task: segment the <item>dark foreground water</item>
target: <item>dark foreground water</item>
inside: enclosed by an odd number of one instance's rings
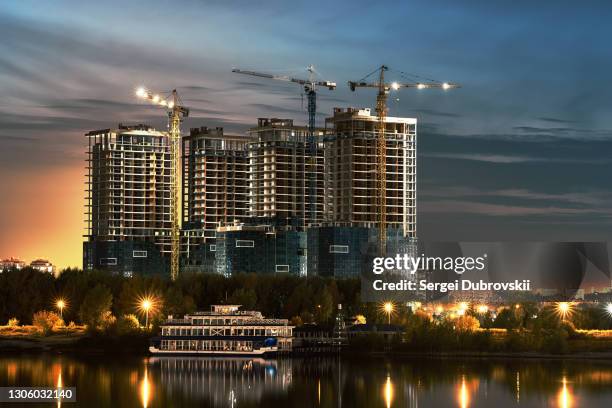
[[[105,407],[402,407],[612,407],[612,364],[591,362],[531,361],[507,360],[503,361],[402,359],[398,358],[340,358],[328,357],[271,359],[173,358],[130,358],[109,356],[105,358],[80,358],[42,354],[30,355],[0,356],[0,386],[53,386],[60,384],[77,388],[77,403],[49,404],[3,404],[8,407],[26,406]]]

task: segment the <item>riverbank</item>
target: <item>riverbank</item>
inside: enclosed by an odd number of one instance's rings
[[[139,335],[119,336],[95,335],[84,333],[54,334],[46,336],[34,335],[8,336],[0,336],[0,354],[18,353],[41,352],[63,353],[70,354],[96,354],[101,355],[109,353],[118,354],[141,355],[146,355],[148,352],[149,334]]]

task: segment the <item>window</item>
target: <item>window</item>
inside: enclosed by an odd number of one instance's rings
[[[148,254],[146,250],[134,250],[133,253],[133,257],[136,258],[145,258],[149,255]]]
[[[236,240],[236,247],[254,247],[254,241],[252,240]]]
[[[210,247],[210,252],[216,252],[216,246],[215,244],[211,244]]]
[[[117,258],[101,258],[100,261],[100,265],[117,265]]]
[[[289,265],[276,265],[276,269],[275,267],[277,273],[289,272],[290,270],[290,269]]]
[[[349,246],[347,245],[330,245],[329,252],[330,253],[349,253]]]

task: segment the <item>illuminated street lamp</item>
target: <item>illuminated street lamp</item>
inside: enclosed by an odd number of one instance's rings
[[[55,305],[58,310],[59,310],[60,316],[63,320],[63,310],[66,306],[66,302],[64,299],[60,298],[56,300]]]
[[[145,327],[148,328],[149,326],[149,313],[154,311],[156,307],[156,302],[154,298],[148,296],[140,299],[139,302],[138,306],[139,310],[145,314]]]
[[[390,320],[391,314],[394,310],[394,306],[393,303],[389,302],[385,302],[383,306],[383,309],[388,316],[388,324],[390,324]]]
[[[608,315],[612,317],[612,303],[608,303],[605,308],[605,309],[608,314]]]
[[[477,310],[479,314],[486,314],[488,311],[488,306],[483,304],[477,307]]]
[[[567,302],[558,302],[556,308],[557,306],[557,312],[561,317],[563,321],[565,321],[567,316],[572,313],[572,307],[571,303]]]

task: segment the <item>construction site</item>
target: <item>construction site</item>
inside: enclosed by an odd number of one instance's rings
[[[459,85],[443,82],[386,82],[387,67],[383,65],[359,81],[348,81],[349,89],[372,88],[377,90],[375,114],[368,108],[335,108],[320,127],[315,123],[317,88],[334,91],[336,82],[316,80],[314,68],[309,65],[307,80],[236,69],[233,73],[298,84],[308,98],[306,126],[294,125],[294,118],[260,118],[244,135],[226,134],[223,129],[201,126],[183,134],[179,125],[189,113],[175,90],[165,94],[138,88],[137,96],[164,110],[168,117],[168,131],[160,131],[145,125],[125,126],[88,132],[87,201],[87,239],[84,244],[83,263],[85,270],[100,269],[126,276],[137,274],[160,274],[175,279],[181,272],[217,273],[227,276],[238,273],[282,273],[336,277],[358,276],[373,257],[413,251],[417,240],[417,119],[388,116],[387,95],[403,88],[454,88]]]

